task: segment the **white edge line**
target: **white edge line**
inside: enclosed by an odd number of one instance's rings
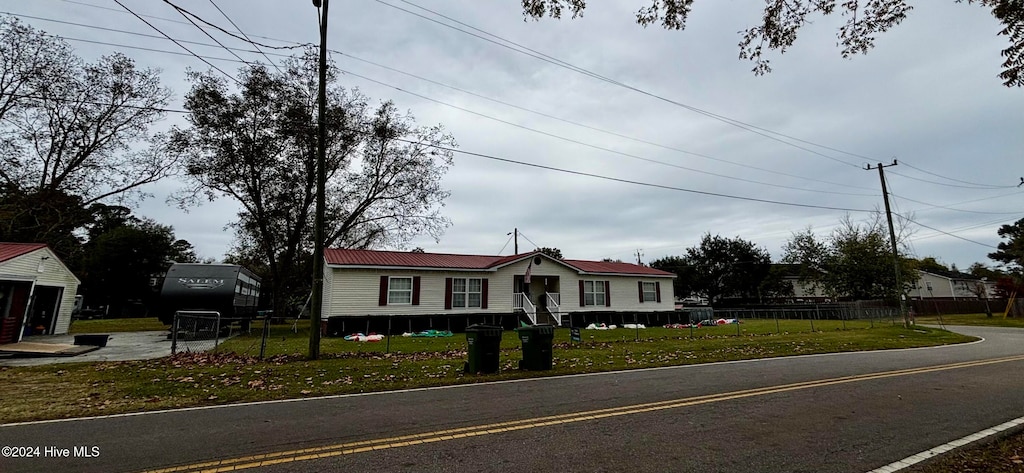
[[[893,473],[907,468],[923,461],[936,457],[960,447],[964,447],[970,444],[1000,433],[1007,430],[1024,424],[1024,417],[1019,417],[1012,420],[944,444],[870,471],[869,473]]]
[[[319,401],[325,400],[431,391],[528,382],[540,382],[570,378],[613,375],[653,371],[680,369],[689,369],[701,367],[747,363],[768,362],[780,360],[834,356],[880,354],[903,351],[912,351],[961,347],[986,342],[985,338],[979,336],[977,341],[959,344],[909,348],[825,353],[751,359],[684,365],[658,367],[552,376],[449,385],[362,393],[352,393],[313,397],[246,402],[229,404],[170,409],[70,418],[20,422],[16,423],[0,424],[0,428],[42,424],[97,420],[103,419],[129,417],[215,409],[221,409],[296,402]]]

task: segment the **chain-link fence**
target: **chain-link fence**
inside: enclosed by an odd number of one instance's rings
[[[230,318],[222,317],[220,313],[215,311],[179,311],[175,313],[171,332],[172,348],[172,354],[186,352],[197,353],[195,352],[215,351],[222,342],[250,329],[250,318]]]

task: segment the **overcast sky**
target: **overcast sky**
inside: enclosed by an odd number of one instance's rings
[[[846,213],[860,221],[882,205],[878,172],[863,170],[865,163],[901,161],[887,172],[895,209],[921,224],[977,242],[971,243],[912,223],[911,248],[918,257],[931,256],[964,269],[975,261],[990,263],[986,255],[999,240],[995,230],[1024,216],[1024,188],[1016,188],[1024,171],[1024,90],[1005,88],[997,76],[1007,41],[987,9],[946,0],[918,1],[905,23],[877,38],[877,47],[867,55],[842,60],[834,38],[842,17],[820,18],[800,32],[796,45],[783,55],[772,54],[773,74],[754,77],[749,62],[737,59],[739,31],[758,23],[763,1],[697,1],[685,32],[639,27],[634,21],[636,10],[650,3],[643,0],[591,1],[582,19],[524,21],[519,1],[333,0],[330,10],[329,47],[339,68],[393,87],[383,86],[352,74],[341,77],[345,87],[356,87],[374,100],[393,100],[424,125],[443,124],[464,151],[680,189],[852,211],[782,205],[602,180],[457,154],[443,184],[452,192],[443,211],[454,223],[437,243],[426,237],[410,243],[437,253],[512,254],[507,232],[520,228],[520,252],[539,246],[559,247],[567,258],[635,260],[639,248],[644,262],[685,251],[707,233],[750,240],[767,249],[776,261],[791,233],[809,227],[826,236]],[[183,52],[171,42],[21,16],[25,23],[65,38],[87,60],[119,50],[144,66],[160,68],[178,109],[188,87],[185,70],[209,68],[193,57],[77,41],[88,40]],[[185,212],[164,202],[182,184],[169,180],[147,188],[154,196],[135,208],[136,213],[170,225],[204,257],[222,257],[233,237],[225,225],[234,220],[237,206],[226,198]],[[317,10],[306,0],[214,0],[246,34],[272,44],[318,42]],[[4,12],[148,34],[157,33],[110,0],[0,0]],[[614,85],[517,52],[398,9],[454,25],[414,4],[644,92]],[[166,3],[150,0],[121,0],[159,28],[175,38],[210,42]],[[812,152],[710,118],[652,95],[798,139],[758,131]],[[175,0],[209,21],[231,27],[209,0]],[[221,48],[189,45],[197,54],[235,59]],[[213,59],[218,67],[235,74],[241,63]],[[443,86],[369,64],[365,60],[435,81]],[[160,127],[183,123],[182,117],[171,113]],[[228,47],[247,47],[243,42],[217,35]],[[250,61],[266,60],[257,54],[238,53]]]

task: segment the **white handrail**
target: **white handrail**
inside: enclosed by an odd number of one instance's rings
[[[523,293],[514,293],[513,310],[517,309],[522,310],[526,313],[532,324],[536,324],[537,321],[536,316],[537,313],[536,308],[527,296]]]
[[[559,300],[560,298],[558,293],[547,293],[547,308],[550,313],[553,317],[555,321],[556,325],[561,325],[561,314],[559,304]]]

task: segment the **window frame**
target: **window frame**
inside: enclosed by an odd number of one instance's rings
[[[657,283],[648,281],[642,281],[642,285],[643,303],[653,302],[657,302]],[[648,291],[648,287],[650,288]]]
[[[476,309],[483,309],[483,278],[457,277],[453,277],[451,289],[451,309],[455,310]],[[470,305],[472,295],[477,295],[476,305]],[[476,291],[471,290],[471,281],[477,281]],[[461,280],[464,289],[460,291],[456,289]],[[458,296],[462,296],[462,305],[457,304]]]
[[[414,288],[414,280],[413,276],[388,276],[387,301],[387,306],[396,305],[412,305]],[[393,296],[397,293],[408,293],[408,302],[399,302],[393,301]],[[397,280],[408,280],[408,289],[395,289],[394,282]]]
[[[603,307],[607,306],[607,294],[604,280],[584,280],[584,306],[599,307]],[[602,300],[598,304],[597,295],[601,295]]]

